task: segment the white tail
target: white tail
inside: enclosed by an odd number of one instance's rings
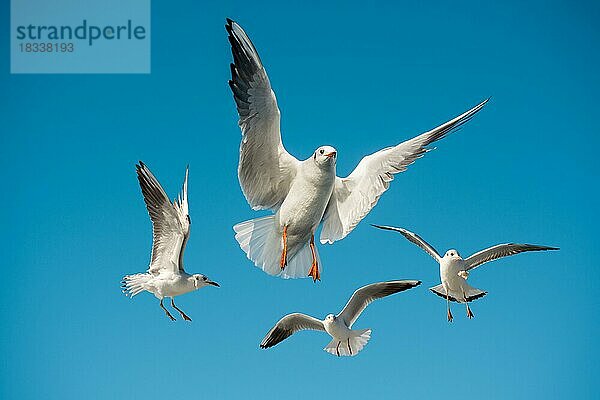
[[[246,254],[248,258],[254,262],[254,264],[268,274],[286,279],[293,278],[307,277],[312,264],[312,253],[308,242],[295,254],[288,257],[287,266],[282,270],[280,266],[280,262],[283,249],[282,233],[280,233],[276,223],[275,216],[266,216],[237,224],[233,228],[236,233],[235,237],[241,248]],[[319,267],[319,274],[322,270],[318,252],[315,247],[316,255]]]
[[[465,283],[465,296],[463,296],[463,293],[451,290],[449,291],[448,296],[449,300],[454,302],[465,303],[464,298],[466,295],[466,301],[469,302],[480,298],[486,295],[488,293],[486,292],[470,286]],[[442,284],[441,284],[434,287],[430,288],[431,291],[441,297],[446,298],[446,291]]]
[[[136,295],[145,290],[148,290],[147,283],[153,277],[147,273],[138,273],[140,274],[128,275],[122,278],[122,283],[123,293],[127,296],[132,298]]]
[[[371,333],[371,329],[364,329],[362,330],[353,330],[352,333],[356,335],[344,341],[338,341],[337,339],[333,339],[324,349],[326,351],[331,354],[335,355],[344,356],[354,356],[360,352],[368,342],[370,338]]]

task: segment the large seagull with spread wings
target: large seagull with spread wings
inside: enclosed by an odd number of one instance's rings
[[[280,112],[267,74],[256,49],[243,29],[234,21],[227,19],[226,28],[233,56],[229,85],[236,103],[242,135],[238,173],[242,190],[250,206],[255,210],[272,209],[276,214],[240,223],[234,226],[236,240],[249,259],[268,274],[285,278],[312,277],[314,281],[320,280],[321,265],[314,241],[315,231],[322,222],[321,243],[332,243],[347,236],[376,204],[397,173],[401,172],[430,149],[428,145],[444,137],[472,118],[486,104],[486,100],[453,119],[429,131],[397,145],[364,157],[348,177],[342,178],[336,176],[337,151],[332,146],[321,146],[306,160],[300,161],[286,151],[282,143],[280,128]]]
[[[190,220],[188,208],[188,168],[186,172],[181,194],[172,203],[156,178],[144,163],[140,161],[136,167],[138,179],[153,227],[153,242],[150,266],[147,272],[124,276],[122,281],[123,293],[132,298],[143,291],[147,291],[155,295],[160,301],[160,306],[171,320],[176,320],[164,306],[163,301],[165,297],[171,297],[171,306],[178,311],[184,320],[191,322],[191,318],[175,305],[173,297],[197,290],[208,285],[219,286],[219,284],[212,281],[202,274],[189,274],[184,269],[183,258],[184,250],[190,234]]]

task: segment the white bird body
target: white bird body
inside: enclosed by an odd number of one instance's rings
[[[183,273],[178,276],[174,273],[169,277],[158,277],[157,281],[155,285],[158,289],[157,293],[152,292],[157,298],[172,297],[179,296],[199,289],[204,286],[195,286],[193,276],[187,273]]]
[[[335,163],[331,162],[324,165],[318,165],[312,157],[302,162],[285,198],[276,214],[276,219],[279,223],[279,233],[283,233],[283,228],[287,225],[288,245],[288,258],[293,258],[298,251],[307,244],[321,222],[333,190],[335,179]]]
[[[190,231],[190,218],[188,212],[187,188],[188,176],[187,168],[181,195],[171,203],[160,183],[141,160],[136,168],[145,203],[153,225],[153,245],[150,265],[147,272],[125,276],[122,281],[123,293],[131,298],[144,291],[148,291],[160,300],[160,306],[171,320],[176,320],[163,305],[164,297],[170,297],[172,307],[178,311],[184,320],[192,321],[184,312],[175,306],[173,298],[199,289],[208,285],[219,286],[216,282],[211,281],[205,276],[201,274],[189,274],[184,270],[183,261],[183,255]]]
[[[355,330],[348,327],[344,319],[344,318],[334,316],[333,314],[330,314],[323,320],[324,330],[333,338],[324,349],[331,354],[347,356],[352,356],[358,354],[364,347],[369,340],[371,333],[371,329],[363,329]]]
[[[329,314],[323,321],[324,327],[326,332],[334,339],[338,341],[344,341],[351,337],[355,337],[359,330],[353,330],[348,327],[345,322],[340,318],[336,318],[333,314]]]
[[[464,263],[460,257],[456,257],[444,256],[440,261],[440,279],[443,285],[448,291],[460,293],[467,281],[457,273],[462,270]]]
[[[440,279],[445,288],[456,290],[460,289],[460,282],[456,282],[454,279],[455,276],[458,276],[458,272],[460,268],[460,263],[457,259],[443,257],[440,263]]]
[[[451,120],[429,131],[394,146],[386,148],[364,157],[349,176],[337,178],[335,168],[337,152],[331,146],[320,146],[308,160],[300,161],[288,152],[283,145],[280,129],[280,111],[266,71],[252,42],[242,28],[228,18],[226,26],[233,56],[230,85],[237,108],[242,136],[238,173],[241,188],[250,206],[255,210],[270,209],[275,215],[245,221],[234,226],[236,240],[249,259],[266,273],[284,278],[312,277],[315,281],[320,279],[321,266],[313,235],[322,222],[320,242],[332,244],[348,235],[376,204],[396,174],[401,172],[431,149],[426,146],[444,137],[471,119],[486,104],[486,100]]]
[[[449,250],[440,260],[440,279],[445,292],[458,303],[463,303],[472,297],[485,292],[471,286],[467,282],[468,273],[465,268],[465,262],[456,250]],[[450,255],[450,253],[454,253],[454,255]]]
[[[150,274],[138,274],[140,282],[144,287],[145,290],[153,294],[157,299],[161,300],[166,297],[175,297],[197,290],[202,286],[196,286],[194,276],[185,272],[181,273],[165,272],[155,276]]]
[[[433,293],[447,300],[448,322],[453,319],[449,304],[450,301],[466,304],[467,316],[473,318],[473,314],[470,309],[468,303],[484,296],[488,293],[471,286],[466,282],[471,270],[490,261],[524,252],[554,250],[559,250],[553,247],[525,244],[509,243],[496,245],[480,251],[465,259],[461,257],[457,250],[453,249],[448,250],[442,258],[435,248],[418,235],[405,229],[388,226],[372,225],[378,228],[399,232],[408,240],[422,249],[439,263],[439,269],[441,284],[430,288]]]

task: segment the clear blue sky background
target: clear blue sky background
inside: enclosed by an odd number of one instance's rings
[[[446,2],[390,5],[346,1],[328,5],[292,3],[222,2],[221,7],[188,1],[153,3],[151,75],[9,75],[8,2],[3,2],[0,71],[0,142],[2,290],[0,337],[0,397],[4,399],[217,398],[309,399],[328,395],[352,398],[592,398],[599,373],[598,230],[598,156],[599,28],[600,8],[596,2]],[[226,16],[238,20],[254,40],[270,75],[281,109],[285,145],[298,158],[307,158],[318,145],[333,144],[339,151],[338,173],[348,174],[363,155],[412,137],[445,121],[491,95],[493,99],[477,117],[400,175],[376,207],[349,237],[332,246],[319,246],[324,266],[323,281],[273,279],[252,267],[233,238],[232,224],[261,215],[250,210],[238,186],[236,171],[240,135],[233,101],[228,87],[230,52],[223,25]],[[145,293],[131,301],[119,292],[120,277],[147,269],[152,232],[134,172],[137,159],[147,162],[172,197],[179,191],[186,163],[190,165],[190,199],[192,231],[185,258],[188,271],[203,273],[222,284],[220,289],[207,288],[179,298],[179,305],[193,317],[193,323],[167,321],[155,298]],[[358,357],[338,359],[321,350],[330,339],[324,334],[305,331],[269,350],[258,349],[261,338],[282,315],[299,310],[319,317],[340,310],[354,289],[370,282],[402,278],[423,280],[422,287],[374,303],[358,321],[356,328],[373,327],[372,340]],[[522,255],[491,263],[471,274],[470,282],[490,293],[473,304],[475,320],[467,320],[463,307],[455,306],[455,323],[446,322],[444,301],[426,290],[440,281],[434,260],[398,235],[373,229],[368,223],[394,224],[417,231],[441,251],[456,246],[464,255],[496,243],[515,241],[561,246],[560,252]]]

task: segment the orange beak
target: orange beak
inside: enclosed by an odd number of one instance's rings
[[[332,157],[336,155],[336,154],[335,150],[334,152],[331,152],[324,155],[327,157]]]

